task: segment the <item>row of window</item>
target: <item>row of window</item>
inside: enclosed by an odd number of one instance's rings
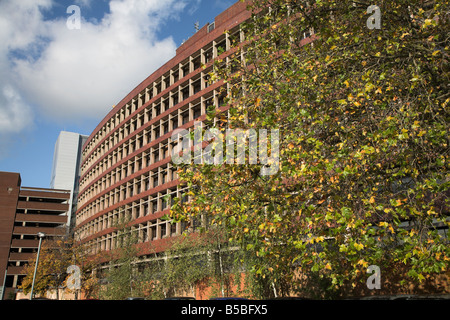
[[[88,175],[83,178],[81,182],[81,189],[89,182],[90,175],[92,177],[92,172],[97,161],[113,150],[117,148],[119,144],[128,139],[136,131],[145,126],[147,129],[145,144],[156,139],[174,129],[185,124],[191,119],[199,116],[202,112],[201,108],[209,105],[213,103],[213,92],[206,102],[201,103],[205,98],[187,104],[175,110],[170,114],[158,120],[151,121],[158,117],[167,110],[171,109],[179,103],[178,97],[182,95],[182,101],[204,89],[207,87],[207,80],[199,81],[189,84],[186,89],[179,87],[180,92],[172,95],[167,100],[162,98],[160,101],[154,102],[142,110],[108,137],[101,144],[89,157],[82,167],[82,176],[89,170]],[[193,115],[189,114],[192,109]],[[149,122],[153,123],[150,126]]]
[[[178,82],[180,82],[190,74],[208,63],[223,52],[229,50],[231,46],[231,39],[239,36],[241,32],[237,29],[232,33],[228,33],[223,35],[218,39],[212,42],[175,66],[154,82],[132,99],[108,121],[105,125],[94,137],[88,144],[83,152],[84,159],[89,155],[89,159],[82,165],[82,174],[90,167],[91,159],[98,153],[99,143],[111,132],[119,126],[121,126],[127,118],[151,100]],[[176,87],[153,101],[152,106],[152,116],[154,117],[171,107],[184,100],[188,97],[204,89],[208,82],[208,74],[211,69],[207,69],[189,79],[186,79],[183,83],[179,83]],[[129,123],[130,119],[125,122]]]
[[[174,236],[179,235],[185,230],[188,229],[186,223],[181,222],[177,223],[173,223],[159,219],[157,220],[140,224],[133,226],[131,231],[127,234],[125,234],[121,231],[115,231],[109,234],[91,240],[86,243],[88,254],[95,254],[106,251],[112,250],[123,247],[129,239],[125,237],[134,237],[133,243],[143,243]]]
[[[127,180],[114,188],[91,201],[78,212],[77,217],[77,225],[117,203],[165,184],[172,181],[175,181],[178,177],[176,169],[171,166],[173,165],[169,163],[163,167],[158,167],[151,171],[146,172],[133,179]],[[102,181],[106,191],[109,186],[108,183],[113,183],[114,179],[121,179],[129,176],[126,169],[122,169],[117,177],[115,176],[108,180],[108,176]]]
[[[133,98],[113,116],[105,124],[95,135],[83,151],[82,177],[79,194],[75,236],[78,241],[91,237],[86,243],[91,247],[92,253],[116,248],[121,238],[117,223],[123,220],[131,221],[143,217],[149,217],[147,221],[133,227],[142,243],[182,233],[183,226],[152,218],[154,214],[170,208],[171,200],[176,197],[183,197],[183,201],[187,201],[180,186],[174,184],[178,178],[176,171],[171,162],[166,161],[180,137],[171,137],[170,132],[191,122],[205,113],[211,105],[220,106],[225,100],[220,88],[209,88],[208,74],[212,70],[212,66],[199,70],[203,66],[230,48],[232,34],[224,34],[218,39],[210,43],[182,62],[176,65]],[[183,101],[201,92],[201,96],[183,104]],[[108,234],[96,237],[98,233],[111,228]],[[240,36],[239,27],[233,34]],[[167,184],[165,189],[155,188]],[[224,58],[226,64],[229,58]]]
[[[132,137],[118,145],[108,152],[84,178],[80,185],[80,195],[78,201],[78,206],[81,207],[87,202],[108,187],[121,180],[126,176],[151,166],[165,159],[170,156],[173,148],[177,141],[170,136],[167,136],[157,143],[157,139],[171,132],[178,127],[198,118],[202,115],[206,113],[207,108],[216,101],[218,103],[222,102],[221,98],[214,98],[213,95],[218,96],[217,90],[212,90],[208,98],[201,97],[196,101],[177,110],[175,113],[171,114],[150,126],[138,132]],[[126,159],[136,152],[138,152],[133,158]],[[119,173],[126,171],[123,175]]]
[[[75,239],[83,239],[87,237],[92,236],[99,232],[112,228],[115,230],[109,235],[117,234],[120,225],[139,218],[149,216],[167,209],[170,207],[176,197],[182,198],[182,202],[187,202],[189,199],[185,193],[188,189],[177,186],[170,189],[166,189],[165,191],[143,197],[124,206],[121,206],[102,215],[88,222],[77,229],[75,235]],[[149,227],[154,224],[155,219],[153,222],[143,223]],[[153,237],[150,240],[157,236],[155,232]],[[144,236],[145,241],[149,239]]]

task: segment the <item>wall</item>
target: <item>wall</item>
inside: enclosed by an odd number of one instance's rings
[[[4,286],[5,272],[7,267],[11,242],[12,234],[13,231],[17,205],[21,181],[20,174],[14,173],[0,172],[0,282],[1,286]]]

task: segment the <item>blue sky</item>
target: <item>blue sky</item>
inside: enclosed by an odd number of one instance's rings
[[[89,135],[110,109],[144,79],[175,55],[175,50],[183,42],[195,33],[194,25],[197,20],[201,27],[210,22],[220,13],[237,1],[235,0],[1,0],[0,5],[0,171],[20,172],[23,186],[34,187],[49,187],[54,146],[60,131],[69,131]],[[81,30],[71,30],[65,25],[71,14],[66,13],[69,5],[78,5],[81,13]]]

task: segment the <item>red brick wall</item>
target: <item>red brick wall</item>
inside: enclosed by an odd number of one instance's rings
[[[5,271],[7,266],[13,229],[15,220],[16,210],[21,183],[20,174],[14,173],[0,172],[0,284],[3,285]]]

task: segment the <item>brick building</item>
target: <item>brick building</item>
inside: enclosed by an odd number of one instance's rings
[[[179,141],[171,137],[174,129],[193,129],[194,120],[204,120],[207,108],[212,105],[222,106],[225,94],[220,90],[227,85],[220,82],[212,84],[208,83],[208,75],[212,70],[214,60],[219,59],[227,62],[233,40],[242,41],[243,37],[240,25],[252,15],[246,8],[246,3],[238,2],[215,18],[214,22],[206,25],[179,47],[176,52],[176,56],[148,77],[131,92],[103,119],[90,136],[84,146],[76,219],[75,240],[86,244],[92,254],[111,251],[117,247],[119,232],[115,227],[118,221],[131,221],[133,231],[143,245],[142,259],[151,253],[146,244],[151,243],[152,250],[162,251],[168,238],[181,234],[187,226],[182,223],[174,224],[160,218],[169,213],[170,204],[165,201],[165,196],[179,197],[186,191],[186,187],[180,185],[171,157],[172,150]],[[226,105],[221,108],[226,111]]]
[[[20,173],[0,172],[0,277],[4,293],[4,299],[11,298],[24,276],[23,266],[37,253],[39,241],[37,233],[42,232],[46,234],[45,239],[52,239],[66,235],[67,214],[69,207],[70,191],[64,190],[22,187]]]

